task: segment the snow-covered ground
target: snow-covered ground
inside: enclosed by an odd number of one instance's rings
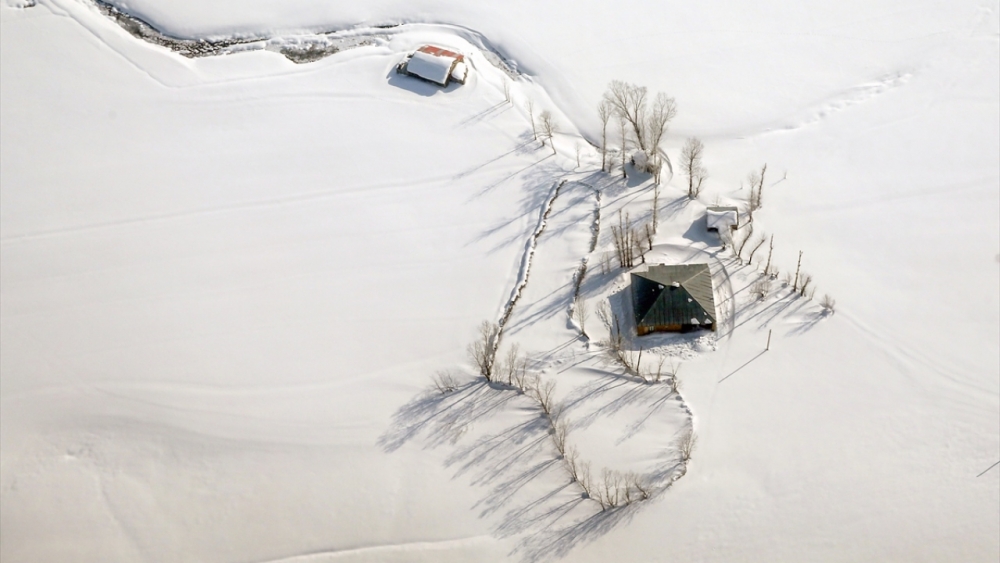
[[[0,418],[0,558],[6,561],[535,561],[562,557],[574,561],[996,561],[1000,555],[1000,466],[1000,409],[1000,7],[997,2],[910,3],[891,0],[808,6],[781,0],[743,4],[515,3],[494,6],[449,0],[371,2],[134,0],[114,4],[176,38],[250,38],[219,56],[190,59],[132,36],[87,1],[6,1],[0,9]],[[660,191],[660,227],[647,261],[711,263],[716,284],[721,330],[710,337],[644,337],[681,366],[681,394],[621,377],[570,317],[575,274],[584,257],[590,266],[580,294],[591,310],[587,333],[601,339],[598,303],[619,295],[628,277],[599,269],[619,210],[648,217],[654,192],[650,178],[635,174],[626,182],[599,172],[597,101],[611,79],[628,80],[674,96],[680,109],[665,146],[675,164],[686,136],[704,139],[710,176],[699,202],[688,202],[679,168]],[[675,438],[693,423],[700,441],[685,475],[649,501],[603,514],[570,483],[531,400],[474,383],[447,397],[429,391],[437,371],[473,381],[465,350],[481,320],[498,320],[529,264],[530,276],[504,329],[504,345],[518,344],[567,409],[571,442],[593,466],[660,476],[676,462]],[[835,315],[780,288],[760,303],[750,295],[761,266],[741,264],[702,231],[704,205],[746,203],[745,174],[767,162],[764,202],[754,224],[775,237],[774,260],[783,272],[794,270],[799,252],[818,289],[838,300]],[[440,89],[393,72],[404,54],[427,42],[463,51],[475,68],[467,84]],[[556,116],[558,155],[532,139],[527,100]],[[291,62],[281,49],[360,38],[362,45],[304,64]],[[507,104],[497,54],[520,72]],[[595,208],[602,217],[597,249],[590,251]]]

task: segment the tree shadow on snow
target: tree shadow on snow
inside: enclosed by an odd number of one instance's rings
[[[408,442],[418,441],[426,448],[451,447],[444,463],[457,477],[463,476],[486,492],[473,505],[480,517],[494,519],[493,532],[499,538],[525,535],[510,554],[528,563],[564,556],[577,544],[592,540],[631,518],[639,506],[623,507],[602,512],[595,503],[584,498],[578,485],[571,481],[549,435],[550,425],[530,401],[508,387],[477,380],[462,384],[450,393],[427,391],[414,398],[395,413],[389,428],[376,442],[387,452],[394,452]],[[515,422],[499,429],[493,428],[474,436],[473,422],[495,413],[502,408]],[[671,479],[678,466],[666,464],[651,475],[653,483]]]

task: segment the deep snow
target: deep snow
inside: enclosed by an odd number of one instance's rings
[[[508,4],[501,8],[446,1],[363,3],[130,1],[119,5],[178,37],[249,35],[285,38],[362,24],[374,42],[300,66],[267,49],[193,60],[135,39],[85,2],[45,0],[30,8],[1,7],[0,396],[0,554],[4,561],[485,561],[513,559],[763,561],[995,561],[1000,555],[1000,468],[976,477],[1000,458],[1000,10],[994,1],[933,4],[850,2],[814,7],[778,1],[750,5]],[[700,202],[687,203],[679,173],[662,189],[660,233],[648,260],[711,262],[731,329],[703,339],[660,338],[658,350],[682,359],[683,400],[613,377],[568,317],[574,272],[589,254],[590,271],[581,292],[593,304],[622,289],[625,276],[602,276],[597,265],[618,209],[648,214],[653,188],[644,176],[622,183],[597,171],[601,161],[577,133],[599,140],[595,104],[608,81],[617,77],[672,94],[681,108],[666,147],[674,159],[688,134],[703,138],[710,177]],[[530,278],[504,337],[532,354],[577,423],[570,438],[595,465],[654,473],[673,458],[669,437],[692,420],[701,440],[688,474],[654,500],[607,518],[574,503],[529,403],[479,387],[464,409],[428,422],[409,416],[428,406],[425,393],[435,371],[468,369],[464,350],[480,320],[497,318],[519,279],[526,244],[555,182],[568,179],[533,256]],[[838,304],[835,315],[821,315],[818,303],[778,294],[759,304],[750,298],[755,267],[739,265],[704,232],[703,206],[746,201],[743,177],[766,161],[769,171],[756,228],[775,234],[775,261],[787,272],[803,250],[803,267]],[[440,89],[393,72],[404,54],[427,42],[463,50],[475,66],[467,85]],[[533,140],[523,100],[530,97],[560,123],[556,156]],[[503,75],[478,48],[493,47],[526,75],[514,83],[515,105],[504,104]],[[601,190],[602,237],[589,253],[596,187]],[[367,25],[423,21],[379,32]]]

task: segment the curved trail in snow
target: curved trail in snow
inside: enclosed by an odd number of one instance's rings
[[[538,241],[544,232],[547,220],[551,212],[553,205],[558,197],[562,188],[566,184],[566,180],[559,180],[554,187],[541,210],[535,230],[526,243],[524,253],[522,257],[517,281],[498,321],[499,330],[496,340],[497,346],[494,347],[494,353],[499,344],[500,338],[509,319],[528,282],[532,261]]]

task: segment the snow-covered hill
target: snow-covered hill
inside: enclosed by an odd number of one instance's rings
[[[0,300],[0,555],[4,561],[529,561],[561,558],[574,561],[995,561],[1000,554],[1000,466],[1000,377],[1000,9],[994,1],[922,5],[891,1],[806,6],[786,2],[649,6],[641,2],[478,5],[451,1],[340,3],[129,0],[114,5],[175,39],[242,40],[218,56],[189,58],[133,36],[88,1],[9,2],[0,8]],[[612,78],[674,95],[680,109],[665,146],[675,163],[686,136],[704,139],[709,180],[699,201],[688,202],[679,168],[660,190],[659,229],[648,261],[711,263],[724,324],[714,337],[644,339],[681,369],[681,392],[635,382],[601,358],[599,303],[620,294],[628,278],[599,268],[620,210],[645,219],[655,194],[651,178],[600,173],[598,100]],[[544,380],[553,382],[571,425],[568,440],[593,466],[677,480],[647,502],[604,514],[574,488],[531,399],[479,385],[444,400],[429,388],[438,371],[473,381],[466,351],[481,320],[497,321],[528,270],[530,274],[504,330],[504,346],[518,345]],[[763,302],[751,296],[761,265],[743,265],[698,227],[705,204],[746,202],[745,176],[766,162],[765,199],[754,226],[775,236],[774,260],[783,273],[801,265],[838,304],[833,315],[779,287]],[[475,70],[468,84],[442,90],[393,71],[404,54],[428,42],[466,52]],[[590,267],[580,294],[591,310],[588,343],[570,315],[575,276],[585,257]],[[534,139],[526,101],[555,117],[557,155]],[[352,48],[298,65],[281,51],[320,43]],[[676,438],[693,424],[700,441],[685,474],[677,469]],[[591,248],[595,216],[602,218],[596,248]]]

